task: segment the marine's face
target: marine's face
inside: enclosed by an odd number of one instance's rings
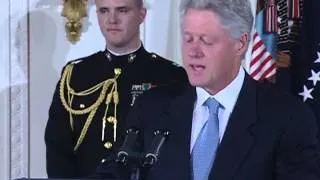
[[[119,47],[123,47],[129,44],[133,41],[138,38],[139,40],[139,26],[144,20],[146,13],[146,8],[138,7],[137,0],[95,0],[97,9],[97,15],[100,28],[106,40],[107,46]]]
[[[216,14],[210,11],[194,9],[188,9],[183,18],[182,31],[183,29],[183,63],[189,78],[190,83],[194,86],[201,87],[207,89],[210,93],[215,94],[228,85],[236,76],[240,67],[241,61],[239,50],[239,44],[237,40],[233,39],[231,35],[224,29],[220,21],[220,17]]]

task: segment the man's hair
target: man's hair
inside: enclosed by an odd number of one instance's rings
[[[143,0],[136,0],[137,5],[139,8],[143,8],[144,7],[143,4]]]
[[[230,33],[232,37],[239,40],[244,33],[248,33],[249,34],[248,38],[250,38],[251,29],[253,24],[253,15],[251,9],[251,5],[249,0],[181,0],[180,9],[181,15],[183,16],[189,8],[204,10],[208,10],[215,13],[215,14],[219,15],[221,23],[224,27]]]

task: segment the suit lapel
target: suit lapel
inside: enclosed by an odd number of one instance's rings
[[[249,152],[251,151],[255,141],[253,132],[251,131],[256,119],[256,87],[255,82],[246,75],[243,86],[241,90],[237,101],[233,111],[230,116],[229,120],[224,136],[218,149],[215,161],[213,165],[209,179],[215,180],[216,179],[231,180],[234,176],[237,170],[245,160]]]

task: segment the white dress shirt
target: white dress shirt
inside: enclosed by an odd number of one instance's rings
[[[208,93],[207,91],[200,87],[196,87],[196,92],[197,96],[193,112],[192,129],[191,136],[190,149],[190,153],[191,153],[197,138],[203,126],[207,121],[209,116],[209,112],[208,107],[203,104],[208,98],[212,97],[216,99],[220,103],[220,107],[218,112],[219,126],[219,142],[221,142],[223,136],[231,114],[233,110],[243,84],[245,76],[245,72],[241,66],[240,69],[235,79],[226,87],[213,96]]]

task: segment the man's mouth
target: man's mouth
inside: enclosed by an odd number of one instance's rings
[[[122,30],[120,29],[114,28],[110,28],[106,30],[109,32],[120,32]]]
[[[204,67],[206,66],[202,65],[190,64],[189,66],[192,70],[197,72],[202,71],[206,68]]]

